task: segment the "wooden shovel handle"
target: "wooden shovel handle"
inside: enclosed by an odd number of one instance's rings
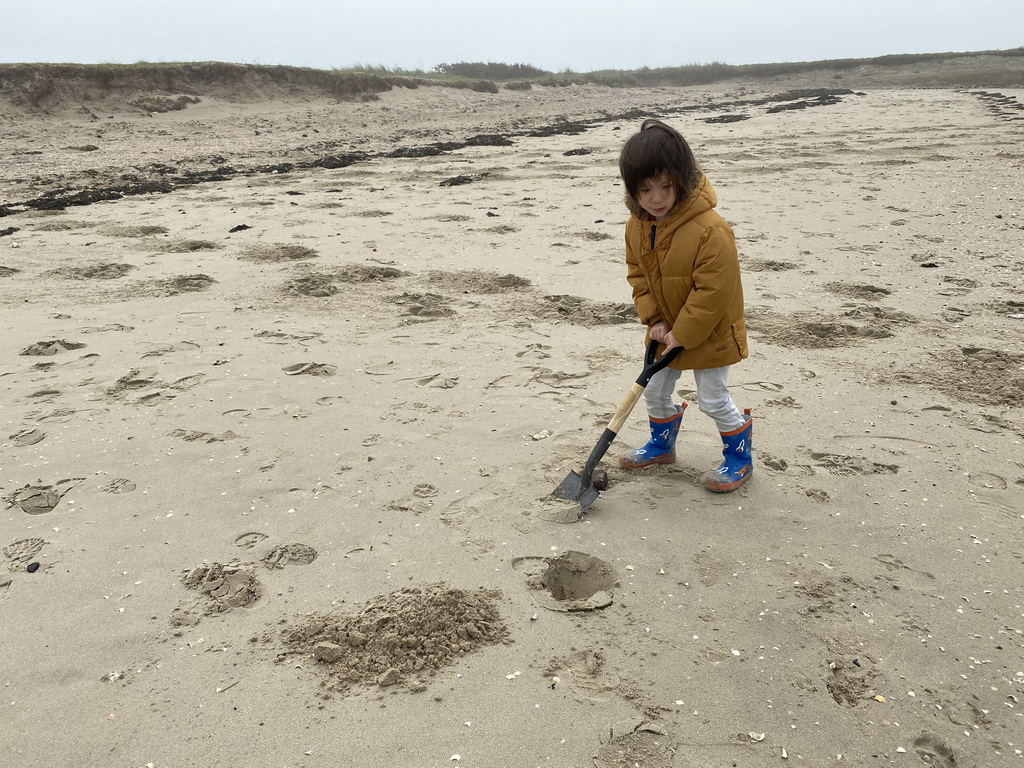
[[[614,433],[617,434],[623,425],[644,392],[645,387],[638,383],[634,383],[626,397],[620,405],[609,423],[607,428]]]

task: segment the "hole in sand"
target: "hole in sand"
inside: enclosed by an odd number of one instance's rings
[[[588,554],[576,551],[568,551],[560,555],[547,559],[547,567],[537,581],[537,585],[547,591],[552,600],[542,600],[546,608],[562,611],[584,611],[607,607],[612,601],[611,589],[615,586],[617,578],[614,568],[607,562]]]

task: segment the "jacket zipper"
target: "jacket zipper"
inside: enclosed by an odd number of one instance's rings
[[[650,231],[650,250],[654,250],[655,246],[656,232],[656,225],[652,223]]]

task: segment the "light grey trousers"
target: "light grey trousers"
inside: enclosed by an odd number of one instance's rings
[[[731,397],[727,386],[730,366],[693,371],[696,385],[699,410],[715,420],[719,432],[730,432],[745,425],[745,420]],[[652,377],[644,392],[644,398],[649,417],[655,419],[668,419],[679,412],[679,406],[673,402],[675,387],[683,372],[669,367],[661,370]]]

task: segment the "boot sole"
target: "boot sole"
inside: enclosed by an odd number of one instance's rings
[[[728,483],[714,483],[710,481],[705,481],[705,486],[707,490],[716,493],[726,493],[733,492],[749,480],[752,475],[752,470],[738,480]]]
[[[646,461],[642,463],[629,463],[620,458],[619,462],[619,466],[624,469],[638,469],[659,464],[672,464],[676,462],[675,456],[670,457],[658,458]]]

